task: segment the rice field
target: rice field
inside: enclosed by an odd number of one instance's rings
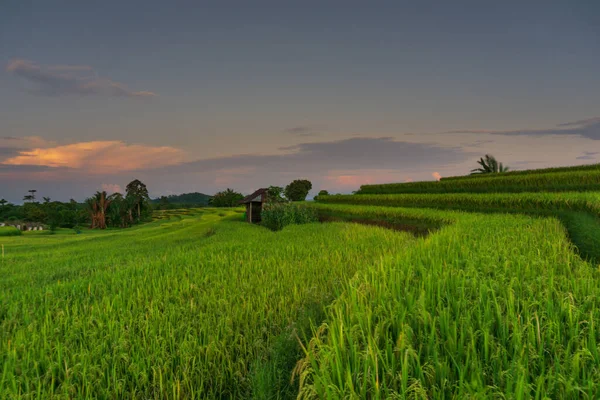
[[[0,265],[0,398],[133,398],[148,399],[179,398],[268,398],[280,396],[294,397],[298,383],[290,383],[291,372],[301,355],[299,339],[309,340],[311,321],[322,322],[325,307],[338,296],[343,284],[360,269],[366,269],[388,255],[410,247],[415,241],[413,235],[349,224],[317,224],[289,227],[278,233],[242,222],[239,211],[205,210],[201,216],[182,216],[124,230],[86,231],[79,235],[67,230],[54,235],[28,234],[14,238],[3,238],[5,256]]]
[[[498,178],[517,175],[525,175],[540,174],[562,172],[585,171],[596,171],[600,170],[600,163],[588,164],[575,166],[561,167],[555,167],[539,169],[519,170],[512,170],[498,174],[476,174],[459,176],[443,177],[441,179],[442,181],[447,180],[460,180],[476,178]]]
[[[373,217],[440,216],[454,221],[433,235],[402,252],[384,259],[371,269],[360,271],[347,283],[342,295],[327,310],[326,321],[316,330],[313,338],[305,346],[305,358],[298,364],[296,372],[301,380],[300,398],[367,398],[378,399],[411,398],[460,398],[563,399],[598,398],[600,394],[600,336],[597,325],[600,320],[600,271],[576,256],[559,221],[551,218],[534,218],[518,215],[487,215],[467,213],[366,206],[321,205],[341,213],[369,214]]]
[[[399,194],[436,193],[507,193],[540,192],[589,191],[600,191],[600,168],[586,168],[555,172],[541,173],[514,173],[483,174],[474,177],[468,176],[461,178],[433,181],[364,185],[360,189],[356,194]]]
[[[20,237],[0,237],[6,251],[0,267],[0,398],[271,399],[447,399],[454,398],[567,399],[600,398],[600,264],[582,259],[564,220],[550,216],[567,211],[582,243],[589,239],[592,248],[597,242],[598,193],[450,194],[324,196],[306,205],[322,216],[351,221],[379,221],[431,231],[427,236],[344,222],[313,223],[287,226],[278,232],[243,222],[243,209],[196,209],[159,212],[151,223],[122,230],[90,231],[26,232]],[[496,208],[524,211],[539,208],[547,211],[544,217],[475,211]]]

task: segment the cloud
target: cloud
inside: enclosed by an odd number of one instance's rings
[[[301,170],[307,173],[322,174],[329,170],[374,169],[407,169],[418,170],[429,166],[431,158],[437,160],[440,164],[457,163],[465,160],[472,155],[455,147],[447,147],[418,143],[412,143],[397,141],[390,137],[370,138],[361,137],[335,141],[304,143],[279,148],[284,153],[263,155],[259,154],[244,154],[186,162],[178,165],[163,168],[156,173],[212,172],[228,168],[253,167],[259,170],[268,170],[281,174],[291,171]]]
[[[185,154],[182,150],[166,146],[152,146],[136,144],[128,144],[121,141],[95,141],[91,142],[83,142],[44,148],[40,147],[21,151],[16,156],[5,159],[2,164],[11,166],[26,165],[31,166],[62,167],[83,170],[91,174],[103,174],[142,169],[162,167],[179,163],[184,161]]]
[[[284,132],[290,134],[297,136],[304,137],[309,137],[318,136],[321,134],[320,129],[314,126],[302,125],[304,126],[298,126],[286,129]]]
[[[572,122],[563,123],[556,125],[559,127],[582,126],[587,126],[594,125],[600,123],[600,117],[593,117],[595,118],[591,118]]]
[[[507,130],[503,131],[499,130],[450,130],[443,133],[456,134],[464,133],[469,134],[489,134],[496,135],[519,136],[523,136],[528,135],[532,136],[549,135],[575,135],[594,140],[600,140],[600,117],[596,117],[587,119],[563,123],[556,125],[556,127],[547,129],[535,129]]]
[[[90,66],[78,66],[58,65],[42,66],[26,60],[18,59],[12,59],[6,67],[6,71],[24,80],[33,85],[33,89],[28,90],[34,94],[53,96],[62,96],[75,95],[86,96],[91,95],[98,96],[135,98],[156,96],[154,92],[144,91],[131,91],[123,84],[106,79],[101,79]]]
[[[595,155],[600,154],[600,152],[594,152],[584,151],[582,155],[575,158],[578,160],[594,160],[596,159]]]
[[[439,172],[433,172],[432,174],[432,178],[433,176],[438,182],[442,177]]]
[[[108,193],[106,194],[120,193],[124,193],[120,185],[116,184],[110,184],[102,183],[101,186],[102,191],[106,191]]]

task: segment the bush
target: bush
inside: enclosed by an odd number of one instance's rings
[[[14,227],[8,226],[4,226],[6,227],[0,227],[0,237],[3,236],[17,236],[22,235],[22,232]]]
[[[278,204],[264,205],[261,215],[262,225],[272,230],[277,231],[283,229],[285,226],[293,224],[303,224],[307,223],[318,222],[318,213],[316,209],[301,205],[290,203],[282,203]]]

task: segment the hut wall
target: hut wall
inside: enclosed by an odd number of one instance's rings
[[[251,214],[252,220],[249,222],[255,223],[260,222],[261,218],[262,204],[258,202],[254,202],[250,203],[250,207],[252,207],[252,216]]]

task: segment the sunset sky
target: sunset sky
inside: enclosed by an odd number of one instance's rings
[[[362,184],[426,180],[469,173],[480,157],[489,152],[514,170],[600,162],[600,2],[594,0],[552,1],[191,1],[4,1],[0,7],[0,197],[19,204],[29,188],[55,200],[84,199],[97,190],[120,191],[135,177],[146,183],[152,197],[196,191],[212,194],[228,187],[247,193],[264,186],[285,184],[302,177],[314,182],[310,197],[321,189],[347,194]]]

